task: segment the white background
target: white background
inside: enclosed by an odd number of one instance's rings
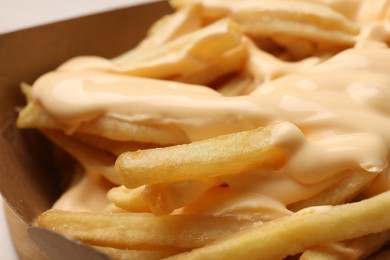
[[[0,33],[14,31],[21,28],[32,27],[54,21],[62,20],[66,18],[76,17],[81,15],[95,13],[105,10],[115,9],[136,4],[154,2],[157,0],[0,0]]]
[[[56,21],[76,17],[82,15],[100,12],[106,10],[115,9],[136,4],[153,2],[157,0],[0,0],[0,34],[15,31],[24,28],[32,27],[48,23],[52,21]],[[4,202],[0,196],[0,260],[16,260],[17,256],[13,248],[6,223],[3,206]]]
[[[16,254],[12,246],[12,243],[9,234],[4,213],[4,208],[3,206],[4,202],[0,197],[0,249],[0,259],[7,260],[12,260],[17,259]]]

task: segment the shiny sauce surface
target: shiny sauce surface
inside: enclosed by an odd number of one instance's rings
[[[382,188],[388,186],[388,170],[390,139],[390,49],[381,41],[388,36],[389,23],[371,22],[366,10],[364,17],[361,13],[349,14],[361,23],[362,30],[354,47],[342,51],[330,58],[308,58],[306,67],[301,64],[306,61],[294,63],[269,58],[266,65],[277,70],[278,77],[271,77],[257,86],[250,94],[243,96],[227,97],[208,87],[165,80],[152,79],[114,73],[118,65],[109,60],[95,57],[80,57],[66,64],[57,70],[44,75],[35,82],[33,88],[33,100],[40,103],[51,116],[65,127],[77,131],[78,124],[107,115],[138,124],[167,125],[173,126],[183,131],[191,142],[263,126],[270,123],[279,123],[273,132],[274,144],[287,148],[293,144],[294,150],[285,166],[277,170],[265,172],[259,170],[222,178],[234,191],[260,194],[275,201],[275,205],[287,205],[312,196],[335,185],[348,174],[359,172],[363,174],[381,174]],[[257,55],[251,43],[247,43],[252,58]],[[243,196],[247,201],[251,196]]]

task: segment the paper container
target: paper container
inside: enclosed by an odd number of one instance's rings
[[[51,156],[52,145],[35,130],[20,130],[16,128],[15,121],[17,114],[17,108],[25,103],[19,89],[20,82],[33,83],[41,74],[54,69],[69,58],[79,55],[97,55],[105,57],[113,57],[129,49],[142,39],[152,22],[171,11],[166,1],[161,1],[87,16],[6,34],[0,35],[0,190],[6,202],[29,227],[28,232],[29,236],[50,259],[107,259],[107,257],[85,246],[70,240],[60,235],[32,226],[33,221],[39,214],[48,209],[63,191],[62,169],[53,163]]]

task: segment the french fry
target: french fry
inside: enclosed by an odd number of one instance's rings
[[[135,189],[128,189],[124,186],[121,186],[110,189],[107,195],[108,200],[112,202],[116,207],[120,208],[129,212],[151,212],[149,207],[143,198],[142,194],[144,187],[142,186]]]
[[[94,246],[102,246],[123,249],[146,250],[185,250],[200,247],[222,238],[236,232],[262,223],[251,219],[241,219],[233,217],[222,217],[187,215],[173,215],[157,217],[152,214],[142,213],[106,213],[48,210],[39,217],[37,224],[42,227],[67,235]]]
[[[87,174],[89,174],[93,179],[98,180],[103,176],[109,180],[114,183],[120,183],[117,175],[114,168],[115,159],[116,157],[109,153],[101,150],[96,149],[77,141],[66,135],[57,130],[50,130],[46,129],[42,131],[52,142],[61,147],[77,160],[84,168]]]
[[[310,39],[295,38],[290,36],[275,36],[271,38],[280,48],[284,48],[285,50],[283,53],[284,56],[279,58],[290,61],[297,61],[316,55],[320,52],[317,48],[318,45]],[[337,49],[339,48],[334,48]]]
[[[155,22],[149,30],[146,38],[141,41],[135,48],[129,51],[122,54],[114,59],[114,62],[125,63],[133,58],[134,56],[141,55],[146,51],[159,46],[175,39],[186,34],[193,32],[201,28],[202,27],[201,14],[201,8],[199,4],[194,4],[186,7],[172,14],[167,15],[161,18]]]
[[[20,89],[25,98],[28,104],[32,99],[32,90],[31,85],[28,84],[23,82],[23,83],[20,84]]]
[[[363,1],[348,0],[339,0],[335,1],[319,0],[313,0],[310,2],[318,3],[324,5],[325,5],[336,11],[351,20],[355,18],[355,15],[361,7],[362,2],[370,2],[370,1],[361,0]],[[298,0],[301,1],[303,0]]]
[[[120,208],[116,206],[116,205],[111,202],[107,206],[103,211],[103,212],[110,213],[128,213],[128,211]]]
[[[183,82],[195,84],[206,85],[216,80],[221,77],[230,73],[240,71],[244,66],[245,62],[247,58],[247,48],[243,45],[241,45],[229,51],[228,51],[219,58],[212,62],[207,66],[203,69],[193,74],[187,76],[176,78],[175,80]]]
[[[336,205],[349,202],[359,194],[368,185],[374,180],[377,175],[376,173],[360,172],[361,171],[351,173],[345,178],[336,185],[327,190],[315,196],[305,200],[294,203],[288,206],[288,208],[294,211],[297,211],[304,208],[312,206],[327,205]]]
[[[210,23],[216,20],[221,19],[228,16],[231,11],[231,9],[236,7],[230,5],[235,3],[243,1],[209,1],[201,0],[203,1],[193,0],[170,0],[169,2],[172,7],[177,10],[180,10],[194,4],[201,4],[202,10],[201,16],[205,24]]]
[[[314,42],[325,43],[332,45],[350,46],[355,42],[354,38],[359,31],[358,26],[340,14],[325,6],[307,2],[285,1],[275,1],[277,2],[266,1],[248,2],[247,6],[244,0],[241,5],[237,5],[236,9],[232,10],[232,19],[238,23],[245,33],[255,38],[269,36],[280,35],[304,39],[308,39]]]
[[[310,260],[314,259],[319,260],[327,260],[350,259],[364,259],[381,248],[383,244],[389,241],[390,235],[390,231],[386,231],[375,234],[371,234],[361,237],[346,241],[331,243],[331,244],[319,246],[315,248],[307,250],[300,256],[299,260]]]
[[[98,250],[103,252],[108,255],[114,260],[127,260],[132,259],[153,260],[159,260],[178,253],[181,251],[168,250],[162,251],[130,250],[113,248],[109,247],[95,246],[93,247]]]
[[[273,55],[257,47],[255,43],[251,39],[246,39],[248,48],[249,56],[246,68],[247,73],[253,77],[254,84],[259,85],[259,84],[267,82],[280,76],[282,76],[291,72],[291,70],[297,68],[279,59]]]
[[[108,115],[100,117],[95,120],[83,123],[78,128],[78,132],[83,133],[87,133],[104,137],[112,140],[125,141],[133,141],[147,143],[154,143],[163,145],[187,143],[189,138],[179,129],[174,127],[161,125],[160,126],[152,125],[147,125],[128,122]]]
[[[150,185],[147,185],[142,192],[142,196],[144,200],[147,204],[152,212],[157,216],[164,215],[168,214],[177,209],[192,203],[196,201],[200,197],[209,189],[214,186],[218,184],[218,181],[211,179],[196,179],[194,180],[187,180],[170,183],[162,183]]]
[[[286,158],[287,154],[286,150],[270,145],[273,126],[266,127],[217,137],[197,142],[193,142],[189,144],[124,153],[118,157],[115,166],[122,179],[123,184],[129,188],[135,188],[144,185],[179,181],[183,180],[209,178],[243,172],[258,167],[271,168],[280,167]]]
[[[379,0],[375,0],[373,1],[362,1],[362,2],[359,7],[360,7],[359,12],[359,16],[357,19],[360,21],[368,21],[366,20],[375,21],[379,21],[387,18],[387,22],[389,18],[390,6],[390,2],[386,0],[383,1]],[[380,40],[384,40],[381,36]]]
[[[306,208],[305,212],[294,214],[288,217],[280,218],[273,221],[267,222],[260,226],[251,228],[237,233],[227,238],[223,239],[205,247],[171,257],[168,259],[212,259],[216,258],[223,259],[282,259],[287,256],[296,254],[302,252],[306,249],[322,244],[351,239],[371,234],[385,231],[390,228],[390,214],[387,213],[390,206],[390,191],[366,200],[349,204],[338,205],[324,211],[316,213],[315,209]]]
[[[194,32],[182,36],[165,44],[147,51],[141,55],[137,55],[131,59],[124,60],[120,59],[115,60],[115,65],[114,70],[119,73],[136,76],[163,79],[173,79],[187,77],[206,69],[211,64],[218,64],[218,61],[223,61],[223,56],[228,52],[242,45],[242,34],[240,29],[235,23],[228,19],[217,21],[217,22]],[[239,55],[238,58],[245,59],[246,55]],[[223,63],[219,62],[220,66]],[[236,70],[236,67],[231,68]],[[218,77],[218,74],[213,77]]]
[[[201,4],[202,9],[201,15],[204,21],[212,22],[226,17],[230,18],[239,24],[245,34],[256,40],[270,39],[284,49],[283,55],[276,55],[280,58],[290,60],[300,60],[311,55],[317,56],[326,50],[327,53],[331,52],[335,53],[347,47],[351,47],[356,41],[356,37],[359,32],[359,26],[352,21],[353,17],[349,17],[345,13],[345,6],[349,6],[348,10],[359,8],[360,3],[346,3],[346,0],[341,4],[331,3],[324,1],[295,1],[287,0],[277,1],[257,0],[259,1],[245,0],[240,1],[224,0],[217,1],[211,0],[201,0],[197,1],[185,0],[174,0],[169,2],[175,9],[180,10],[187,8],[195,3]]]
[[[179,10],[187,6],[195,3],[195,0],[169,0],[169,3],[171,7],[177,9],[175,10]]]
[[[359,31],[358,26],[337,11],[338,9],[324,4],[316,3],[305,1],[289,1],[283,0],[275,1],[259,0],[255,1],[247,0],[238,1],[230,0],[222,0],[218,1],[210,0],[201,0],[197,1],[187,0],[171,0],[170,5],[179,10],[190,6],[196,2],[201,4],[203,8],[202,15],[205,19],[212,20],[220,19],[223,17],[232,17],[243,29],[245,33],[255,37],[267,35],[284,35],[310,39],[314,41],[324,41],[331,44],[346,44],[350,46],[354,41],[353,38]]]
[[[98,57],[77,57],[70,60],[57,69],[61,71],[103,71],[111,73],[130,75],[140,77],[144,77],[202,84],[209,84],[223,75],[239,71],[242,67],[247,57],[246,49],[243,43],[242,38],[243,34],[237,24],[228,19],[223,19],[207,26],[199,28],[187,33],[181,33],[170,40],[169,35],[152,37],[137,48],[129,51],[114,59],[110,60]]]
[[[19,113],[16,123],[19,128],[51,128],[60,129],[61,125],[54,120],[44,109],[41,105],[34,101],[30,101]],[[25,87],[25,88],[27,92],[27,87]]]
[[[224,80],[224,81],[216,86],[217,91],[223,95],[226,96],[236,96],[248,94],[252,91],[255,87],[254,81],[250,75],[242,74],[237,74],[239,75],[234,75],[234,76]]]
[[[129,151],[135,151],[141,149],[148,149],[152,148],[161,147],[161,145],[154,144],[150,143],[146,143],[130,141],[123,141],[113,140],[96,135],[81,133],[73,133],[72,138],[87,145],[95,148],[100,150],[108,152],[116,156],[118,156],[124,152]]]
[[[258,40],[256,43],[252,40],[248,38],[245,38],[248,50],[249,56],[247,64],[245,71],[254,78],[254,82],[258,85],[283,76],[290,74],[299,72],[304,70],[318,63],[320,59],[314,57],[310,58],[297,62],[289,62],[282,60],[276,56],[278,54],[273,54],[268,52],[263,49],[258,47]]]
[[[75,132],[93,135],[116,141],[132,141],[146,143],[153,143],[161,145],[180,144],[189,142],[188,137],[180,129],[168,126],[161,126],[138,124],[125,121],[109,115],[101,116],[96,119],[82,123],[75,129],[61,124],[53,119],[39,103],[34,101],[28,103],[27,106],[22,109],[17,120],[17,126],[21,128],[37,128],[41,129],[45,128],[52,129],[59,129],[70,135]]]
[[[271,198],[252,192],[235,191],[229,187],[219,186],[210,189],[205,193],[195,202],[186,206],[182,210],[183,214],[201,214],[219,216],[229,215],[242,216],[254,216],[264,222],[293,214],[292,212],[286,209],[284,205],[278,201],[274,200]]]

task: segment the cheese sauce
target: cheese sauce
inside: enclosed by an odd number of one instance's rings
[[[270,198],[276,201],[275,206],[286,205],[311,197],[333,186],[353,172],[364,174],[382,174],[381,183],[373,194],[389,187],[388,168],[390,141],[390,49],[382,42],[389,39],[389,23],[386,16],[380,12],[381,1],[376,1],[376,7],[364,5],[349,9],[357,13],[347,15],[361,24],[362,29],[354,47],[343,51],[329,59],[310,58],[303,62],[289,63],[270,58],[266,60],[271,74],[247,96],[226,97],[208,87],[162,80],[141,78],[112,72],[118,71],[115,62],[101,58],[91,57],[81,57],[66,64],[56,71],[48,73],[36,81],[33,87],[33,100],[40,103],[56,121],[75,131],[80,123],[107,115],[138,124],[169,125],[182,130],[191,142],[225,134],[251,129],[275,122],[280,122],[273,135],[273,144],[293,151],[286,165],[280,169],[273,171],[256,170],[233,176],[221,177],[219,181],[226,184],[240,194],[237,198],[254,199],[244,194],[256,194],[267,197],[267,206]],[[73,197],[67,193],[67,201],[78,201],[77,194]],[[256,52],[250,42],[246,42],[249,52]],[[367,8],[371,8],[376,19],[367,14]],[[230,203],[228,212],[237,212]],[[242,201],[236,203],[238,208],[244,207]],[[218,212],[227,212],[222,208],[218,205]],[[287,214],[284,209],[275,215]],[[199,205],[194,207],[206,210]]]

